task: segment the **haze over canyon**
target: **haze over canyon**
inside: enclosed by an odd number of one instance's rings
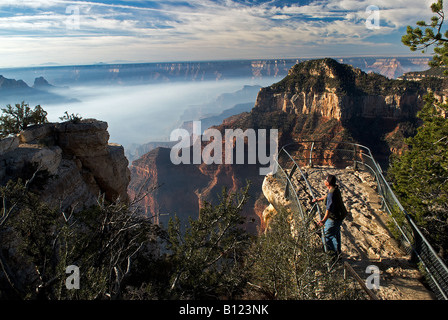
[[[7,69],[0,69],[0,105],[19,103],[23,100],[32,106],[39,104],[46,110],[50,121],[58,121],[65,111],[87,118],[95,118],[108,122],[111,141],[124,145],[128,157],[132,160],[143,154],[147,148],[137,150],[142,145],[155,141],[168,141],[170,132],[176,128],[182,127],[186,121],[201,120],[208,119],[207,125],[220,124],[225,117],[251,109],[254,105],[259,88],[268,86],[281,80],[292,66],[304,59],[291,59],[224,61],[108,65],[35,67]],[[391,78],[396,78],[409,71],[419,71],[427,69],[428,58],[386,58],[341,58],[336,60],[355,66],[366,72],[375,72]],[[212,120],[210,116],[218,116],[224,112],[224,117]]]

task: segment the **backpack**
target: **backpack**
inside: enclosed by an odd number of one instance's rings
[[[333,202],[335,205],[335,212],[331,214],[331,217],[336,220],[344,220],[348,214],[348,212],[344,204],[341,193],[337,185],[335,187],[330,189],[328,193],[333,193]]]

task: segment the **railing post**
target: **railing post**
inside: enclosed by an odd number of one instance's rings
[[[309,160],[309,167],[312,168],[313,166],[312,160],[312,156],[314,145],[315,142],[313,141],[311,146]]]
[[[296,162],[295,164],[294,162],[292,169],[291,169],[289,174],[288,177],[289,181],[293,182],[292,181],[292,178],[297,168]],[[287,182],[285,190],[285,197],[288,197],[289,193],[288,194],[289,190],[289,185]],[[294,191],[295,193],[295,190]]]

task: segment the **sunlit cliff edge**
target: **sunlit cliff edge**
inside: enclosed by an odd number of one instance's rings
[[[79,210],[95,205],[99,196],[104,195],[107,200],[114,201],[118,198],[125,202],[129,200],[127,189],[130,179],[127,159],[124,154],[124,148],[120,145],[109,143],[109,135],[106,122],[90,119],[86,119],[78,122],[48,123],[29,127],[17,135],[0,140],[0,181],[3,185],[10,179],[16,180],[17,178],[30,179],[35,172],[45,172],[46,176],[38,189],[34,191],[47,203],[57,208]]]

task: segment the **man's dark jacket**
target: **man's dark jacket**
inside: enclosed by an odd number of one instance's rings
[[[329,212],[329,217],[333,220],[342,220],[346,217],[348,213],[342,199],[342,196],[339,188],[336,184],[336,186],[330,188],[330,189],[327,194],[327,196],[325,200],[325,205],[327,209]]]

